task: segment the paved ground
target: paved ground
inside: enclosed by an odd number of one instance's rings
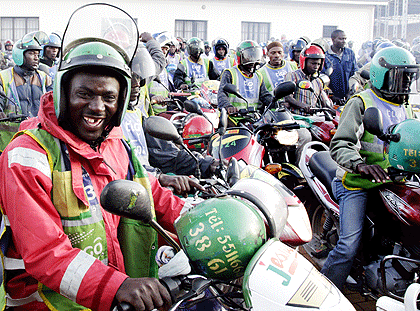
[[[353,305],[357,311],[374,311],[376,310],[375,306],[375,302],[376,302],[373,298],[366,296],[362,296],[360,293],[352,291],[345,289],[343,293],[349,300]],[[303,247],[299,247],[299,252],[303,255],[309,260],[313,263],[314,263],[304,250]]]

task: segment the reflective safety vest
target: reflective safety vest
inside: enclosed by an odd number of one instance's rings
[[[82,205],[73,192],[70,162],[67,153],[67,148],[64,144],[44,130],[40,129],[32,129],[19,132],[16,136],[25,134],[31,136],[46,151],[51,168],[51,176],[53,185],[51,196],[55,207],[60,215],[63,229],[74,247],[85,251],[79,253],[85,263],[96,259],[101,260],[104,264],[108,264],[107,238],[101,209],[98,198],[95,192],[89,174],[83,169],[83,182],[85,194],[90,206]],[[121,241],[120,242],[123,253],[135,252],[135,261],[133,261],[134,255],[124,257],[127,271],[135,270],[137,274],[144,276],[157,277],[157,265],[154,260],[157,247],[157,234],[153,228],[138,221],[127,220],[122,217],[120,221]],[[13,299],[5,293],[4,272],[0,292],[0,311],[6,306],[21,306],[36,301],[44,302],[50,310],[89,310],[84,307],[45,286],[38,282],[38,291],[25,298]],[[1,236],[0,243],[5,272],[18,269],[24,269],[24,260],[5,257],[8,245],[11,240],[11,230],[7,215],[3,215]],[[131,154],[130,147],[123,141],[130,156],[130,166],[127,177],[142,184],[147,189],[153,205],[151,188],[147,173],[136,157]],[[86,232],[95,232],[87,236]],[[152,207],[153,216],[155,215],[153,206]]]
[[[159,78],[162,83],[162,84],[159,83],[153,80],[148,84],[148,87],[149,97],[158,96],[168,97],[168,91],[169,87],[168,78],[168,73],[166,69],[163,69],[161,73],[159,74]],[[162,105],[150,102],[153,113],[156,114],[163,112],[165,112],[167,109],[166,105]]]
[[[262,75],[258,71],[253,74],[252,77],[248,77],[243,74],[237,66],[233,67],[228,69],[225,69],[231,72],[232,78],[232,84],[238,86],[239,92],[248,102],[248,106],[257,109],[259,102],[260,88],[263,81]],[[247,103],[233,94],[229,94],[230,102],[233,106],[239,109],[247,109]]]
[[[294,71],[292,67],[288,61],[285,61],[285,64],[281,67],[277,68],[271,67],[268,63],[260,69],[258,71],[262,74],[264,81],[264,83],[266,87],[269,92],[273,93],[274,89],[281,83],[284,82],[286,74],[290,72]]]
[[[220,60],[215,57],[214,56],[211,60],[218,71],[221,74],[225,69],[230,68],[234,66],[234,58],[229,57],[225,57],[225,58]]]
[[[412,113],[411,106],[402,105],[398,105],[381,98],[376,95],[372,90],[369,89],[355,95],[363,101],[365,109],[372,107],[378,108],[382,113],[384,129],[388,128],[391,124],[397,124],[407,119],[413,117]],[[361,140],[361,145],[360,154],[367,165],[375,164],[380,165],[383,169],[387,169],[390,165],[387,155],[384,151],[384,143],[375,136],[366,131],[365,130]],[[373,183],[370,179],[364,178],[359,174],[346,172],[343,177],[343,184],[347,189],[352,190],[369,189],[378,186],[378,183]]]
[[[202,58],[199,59],[203,62],[202,64],[198,63],[192,62],[189,57],[180,61],[185,68],[186,70],[186,75],[185,82],[187,85],[191,85],[193,81],[198,85],[207,80],[209,80],[208,74],[209,70],[209,59],[200,57]]]
[[[22,114],[22,110],[20,104],[18,93],[16,86],[14,75],[14,68],[12,67],[5,70],[0,71],[0,76],[4,91],[9,99],[10,98],[18,105],[17,110],[17,114]],[[42,71],[36,71],[41,83],[43,93],[46,93],[47,84],[47,78],[46,80],[47,74]],[[6,100],[7,102],[6,107],[3,112],[7,115],[11,113],[16,113],[16,105],[10,101]]]

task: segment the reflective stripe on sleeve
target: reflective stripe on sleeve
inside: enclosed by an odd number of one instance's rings
[[[3,258],[4,262],[4,269],[7,270],[20,270],[20,269],[24,270],[25,268],[24,262],[23,259],[19,259],[7,257],[5,257]]]
[[[76,301],[77,294],[81,283],[85,275],[89,269],[95,261],[94,257],[89,255],[83,251],[80,251],[76,257],[72,261],[68,266],[61,281],[60,288],[60,294],[72,300],[72,301]]]
[[[6,296],[6,305],[9,307],[13,307],[22,306],[31,302],[37,301],[42,302],[43,300],[37,290],[36,292],[35,292],[29,296],[24,298],[16,299],[11,298],[7,293]]]
[[[10,168],[12,164],[16,163],[26,167],[30,167],[38,170],[46,176],[51,179],[51,169],[48,160],[47,155],[37,151],[28,148],[20,147],[16,147],[8,152],[8,167]]]

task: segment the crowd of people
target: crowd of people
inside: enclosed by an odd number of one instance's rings
[[[419,72],[418,43],[414,41],[411,48],[381,39],[364,45],[357,58],[342,29],[331,33],[331,43],[321,39],[312,41],[303,36],[296,41],[272,40],[266,44],[244,39],[234,50],[224,38],[217,38],[211,43],[198,38],[176,38],[167,32],[152,34],[145,32],[139,36],[139,46],[151,57],[143,59],[155,67],[155,75],[146,77],[131,72],[124,48],[106,40],[79,40],[63,54],[60,35],[54,33],[49,35],[39,31],[28,34],[16,42],[6,41],[2,55],[1,88],[5,95],[0,102],[2,116],[23,115],[29,118],[20,124],[20,131],[8,145],[1,146],[0,169],[0,202],[5,228],[1,240],[3,255],[11,260],[5,261],[3,285],[8,297],[1,303],[17,310],[79,309],[108,310],[118,302],[129,302],[138,310],[150,310],[167,306],[171,301],[168,292],[157,280],[157,265],[154,259],[158,248],[158,239],[151,227],[141,222],[112,215],[101,208],[98,199],[103,188],[112,180],[131,179],[143,184],[149,192],[155,217],[169,232],[174,232],[173,222],[188,205],[164,186],[172,186],[177,194],[183,195],[193,188],[204,190],[196,180],[187,176],[195,172],[190,158],[170,142],[154,141],[142,131],[143,119],[166,110],[165,100],[170,91],[189,90],[206,80],[219,80],[218,107],[227,109],[232,126],[241,120],[234,114],[244,107],[244,101],[222,91],[227,83],[236,85],[240,93],[255,110],[261,110],[272,102],[274,89],[283,81],[310,81],[311,89],[298,88],[283,104],[296,113],[311,113],[310,107],[334,108],[334,104],[345,105],[336,134],[331,144],[331,154],[340,167],[332,189],[340,204],[340,238],[336,248],[330,253],[323,271],[338,287],[342,288],[357,250],[363,223],[367,190],[389,180],[386,171],[389,164],[380,154],[381,143],[375,140],[361,127],[363,112],[367,107],[374,106],[381,110],[386,124],[396,123],[413,116],[408,101],[410,86]],[[166,175],[159,167],[159,160],[153,168],[149,162],[150,153],[174,164],[174,175]],[[200,156],[200,169],[203,174],[210,174],[219,163],[211,157]],[[308,131],[302,128],[299,143],[301,147],[311,139]],[[370,66],[370,82],[361,80],[361,70],[365,70]],[[328,89],[321,78],[322,74],[329,76]]]

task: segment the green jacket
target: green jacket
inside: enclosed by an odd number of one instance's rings
[[[356,173],[356,168],[358,164],[377,164],[386,170],[389,166],[389,162],[386,155],[383,151],[383,144],[377,140],[377,138],[364,130],[363,123],[363,115],[366,108],[373,106],[377,107],[381,110],[386,109],[394,111],[396,116],[394,119],[389,119],[383,112],[384,123],[388,125],[398,123],[407,118],[412,118],[412,111],[411,106],[406,107],[402,105],[398,105],[381,98],[370,89],[362,92],[356,95],[349,100],[344,108],[340,118],[340,122],[337,131],[332,140],[330,146],[331,157],[337,162],[338,166],[336,176],[342,180],[345,187],[350,190],[363,189],[367,189],[379,186],[379,183],[373,183],[369,180]]]

